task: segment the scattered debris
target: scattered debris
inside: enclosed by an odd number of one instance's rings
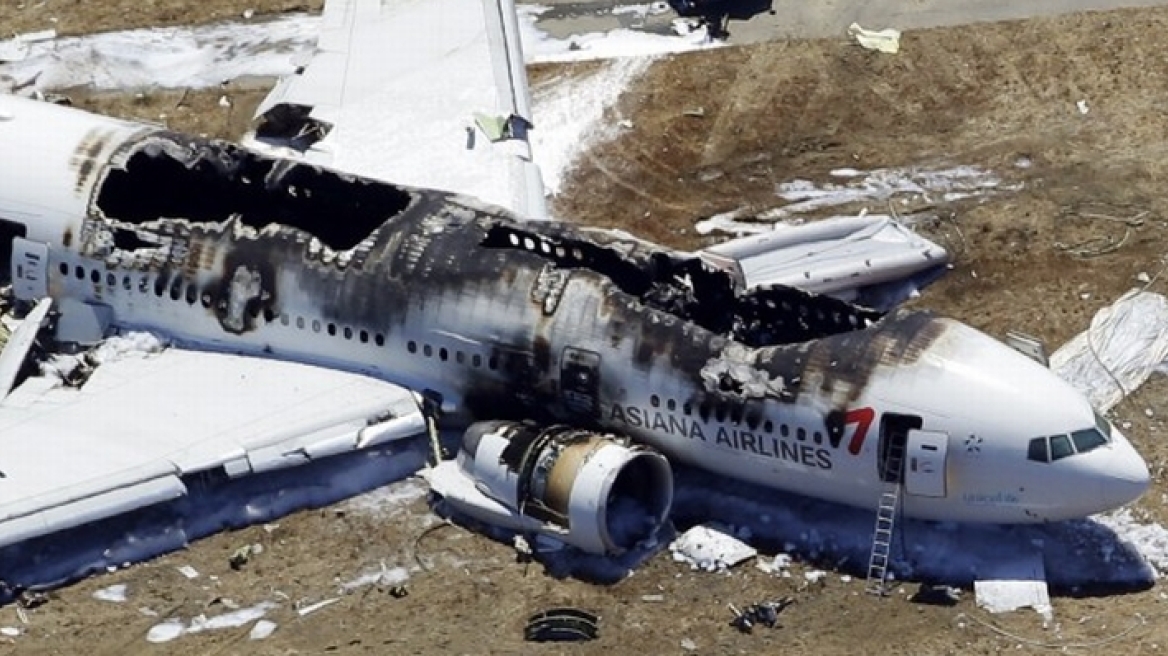
[[[983,580],[974,581],[974,592],[977,605],[991,613],[999,613],[1017,610],[1028,606],[1034,608],[1043,618],[1045,624],[1049,625],[1052,620],[1053,611],[1050,600],[1043,555],[1039,549],[1032,553],[1018,556],[1008,561],[995,562],[992,571],[982,572]]]
[[[1085,99],[1081,99],[1076,102],[1076,107],[1081,115],[1085,115],[1089,113],[1089,107],[1087,102]]]
[[[664,600],[664,594],[646,594],[641,596],[641,600],[645,602],[660,602]]]
[[[777,553],[769,562],[765,559],[760,557],[756,563],[756,567],[762,571],[771,574],[777,574],[786,577],[790,576],[788,569],[793,561],[792,557],[786,553]]]
[[[698,107],[684,110],[682,113],[685,116],[690,117],[701,118],[705,116],[705,111],[704,107]]]
[[[260,619],[253,627],[249,633],[249,640],[261,640],[270,636],[276,629],[278,624],[270,620]]]
[[[707,571],[723,570],[736,565],[757,555],[757,550],[733,536],[729,530],[716,523],[708,523],[692,527],[669,545],[674,561],[690,563],[691,569],[701,569]]]
[[[178,572],[188,579],[194,579],[199,577],[200,573],[193,567],[189,565],[183,565],[176,568]]]
[[[188,625],[180,618],[170,618],[161,623],[154,625],[148,632],[146,638],[149,643],[162,643],[171,641],[185,634],[193,634],[205,631],[240,627],[261,618],[269,611],[275,608],[277,604],[270,602],[263,602],[256,605],[209,618],[205,615],[199,615],[191,619]]]
[[[340,601],[340,597],[334,597],[301,607],[297,609],[297,614],[302,617],[316,611]]]
[[[403,585],[393,585],[389,590],[390,596],[396,599],[400,599],[405,597],[409,595],[409,590],[407,586]]]
[[[98,590],[93,593],[92,597],[98,600],[116,603],[126,602],[127,598],[127,584],[115,584]]]
[[[818,583],[823,581],[826,579],[828,572],[821,570],[811,570],[804,573],[804,578],[810,583]]]
[[[242,567],[248,563],[253,555],[260,555],[263,551],[263,545],[258,544],[246,545],[239,548],[233,552],[229,558],[229,566],[234,570],[239,571]]]
[[[852,23],[847,29],[849,37],[853,39],[863,48],[889,54],[896,54],[899,50],[900,31],[895,29],[869,30],[862,27],[857,23]]]
[[[960,600],[961,590],[952,586],[935,584],[921,583],[917,591],[910,599],[911,602],[930,605],[949,606],[955,605]]]
[[[50,598],[44,593],[30,590],[25,590],[18,595],[17,602],[19,608],[31,610],[47,604]]]
[[[1094,316],[1088,329],[1070,340],[1050,356],[1050,365],[1052,370],[1086,396],[1097,409],[1105,412],[1142,385],[1156,368],[1168,358],[1168,299],[1159,294],[1133,289],[1109,306],[1102,309]]]
[[[691,639],[687,638],[683,638],[680,644],[681,648],[687,651],[693,651],[697,649],[696,643]]]
[[[589,612],[572,608],[554,608],[530,616],[524,632],[525,640],[533,642],[561,642],[588,641],[598,638],[598,616]]]
[[[741,611],[732,604],[727,604],[735,616],[729,624],[744,633],[752,633],[755,624],[763,624],[769,628],[773,628],[778,625],[778,615],[794,602],[794,598],[787,596],[775,601],[768,601],[750,605]]]
[[[21,630],[16,627],[5,626],[0,628],[0,635],[8,637],[17,637],[21,634]]]

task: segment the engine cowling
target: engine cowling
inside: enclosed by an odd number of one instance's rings
[[[526,422],[494,421],[475,423],[465,432],[456,461],[445,461],[425,474],[434,492],[441,495],[457,509],[484,522],[521,531],[537,531],[592,553],[621,554],[654,535],[669,513],[673,495],[672,471],[666,458],[650,448],[629,443],[626,439],[563,426],[542,427]]]

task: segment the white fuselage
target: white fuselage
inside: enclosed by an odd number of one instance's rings
[[[277,166],[252,154],[238,168],[215,172],[240,187],[190,191],[181,180],[198,166],[179,167],[134,181],[181,140],[137,126],[52,107],[54,131],[17,120],[0,123],[0,147],[24,148],[24,156],[38,162],[28,170],[0,164],[10,183],[0,195],[0,218],[25,229],[13,256],[14,287],[19,297],[54,296],[66,312],[88,313],[113,328],[155,330],[187,345],[287,359],[361,372],[441,396],[448,424],[456,427],[477,419],[527,418],[607,429],[653,445],[671,457],[727,476],[859,507],[875,507],[883,490],[902,481],[906,516],[953,521],[1038,522],[1085,516],[1130,501],[1147,486],[1147,468],[1126,439],[1097,418],[1084,398],[1046,369],[959,322],[918,313],[896,313],[867,328],[824,330],[822,337],[747,346],[697,321],[655,305],[636,280],[670,252],[632,240],[593,238],[569,227],[518,223],[501,210],[437,192],[402,190],[290,163]],[[356,218],[317,197],[301,202],[322,178],[329,193],[401,198],[401,205],[385,208],[385,219],[341,248],[334,226]],[[769,316],[804,327],[840,308],[782,290],[759,299],[789,299]],[[201,142],[192,142],[192,163],[237,156]],[[311,205],[304,227],[283,227],[296,201]],[[903,474],[882,475],[889,454],[902,452]],[[1051,454],[1078,430],[1082,452]],[[1036,456],[1035,440],[1047,445],[1046,460]],[[369,212],[370,203],[353,202],[353,212]],[[198,215],[185,215],[185,204],[198,204]],[[244,210],[229,209],[235,194]],[[20,112],[42,111],[16,102]]]

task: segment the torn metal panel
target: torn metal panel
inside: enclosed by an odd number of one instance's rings
[[[16,383],[45,320],[53,306],[53,298],[42,298],[7,339],[0,354],[0,399],[8,396]]]
[[[875,307],[890,307],[880,303],[888,286],[900,283],[912,283],[921,288],[943,273],[949,258],[945,249],[887,215],[863,215],[849,217],[834,217],[798,225],[780,224],[772,231],[728,241],[698,252],[703,260],[730,273],[746,288],[767,285],[786,285],[819,294],[825,294]]]

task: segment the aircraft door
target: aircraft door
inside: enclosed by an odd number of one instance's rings
[[[567,346],[564,350],[561,361],[560,384],[562,402],[565,408],[571,413],[588,417],[595,417],[599,412],[600,356],[593,352]]]
[[[912,429],[908,431],[904,480],[906,492],[913,495],[931,497],[946,497],[946,474],[948,434],[941,432]]]
[[[14,294],[17,299],[32,301],[38,300],[48,295],[48,274],[49,256],[47,244],[16,237],[12,242],[11,274]]]

